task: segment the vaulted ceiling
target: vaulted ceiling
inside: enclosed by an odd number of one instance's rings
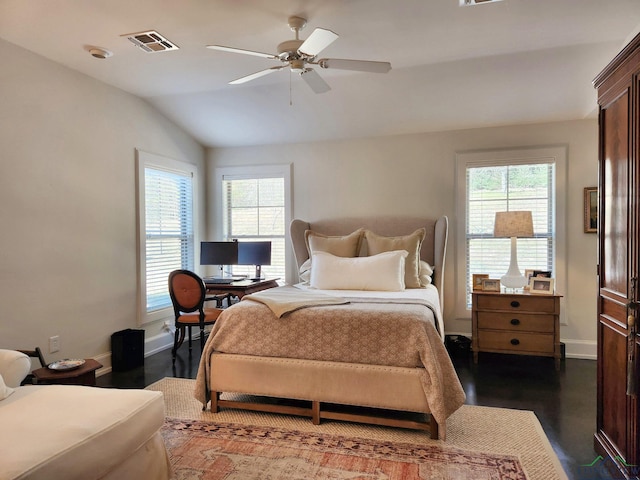
[[[207,146],[235,146],[373,136],[577,119],[595,115],[595,94],[591,80],[640,28],[640,0],[506,0],[461,8],[459,0],[89,0],[0,0],[0,38],[145,99]],[[229,86],[228,81],[280,64],[279,60],[208,50],[205,45],[218,44],[276,54],[278,44],[295,36],[286,23],[291,14],[309,19],[299,38],[306,39],[317,26],[334,31],[340,37],[323,51],[320,57],[390,61],[393,70],[384,74],[315,68],[332,89],[325,93],[315,94],[301,78],[287,68],[247,83]],[[122,35],[154,29],[179,46],[179,50],[147,54]],[[105,60],[93,58],[87,51],[96,45],[114,54]]]

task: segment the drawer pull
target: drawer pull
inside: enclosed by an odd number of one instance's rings
[[[511,339],[510,343],[515,346],[515,345],[519,345],[520,343],[520,341],[518,339],[514,338],[515,339]]]
[[[516,301],[513,301],[510,303],[511,307],[516,308],[520,307],[520,302]]]
[[[519,325],[520,324],[520,320],[516,318],[512,319],[511,319],[510,323],[515,326]]]

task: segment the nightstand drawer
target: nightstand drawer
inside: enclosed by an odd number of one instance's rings
[[[555,313],[555,300],[553,296],[546,297],[542,295],[534,296],[519,295],[515,296],[499,294],[493,295],[479,295],[477,299],[477,304],[476,308],[479,310],[497,310],[520,311],[547,313]]]
[[[478,345],[481,350],[491,351],[492,350],[500,350],[518,352],[536,352],[536,354],[554,354],[554,335],[514,332],[486,331],[478,331]]]
[[[515,312],[478,312],[477,315],[478,329],[508,330],[514,332],[521,332],[519,331],[546,333],[553,334],[555,325],[555,319],[554,315],[548,314],[539,315]]]

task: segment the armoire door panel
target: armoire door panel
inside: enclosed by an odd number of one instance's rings
[[[602,379],[599,387],[601,395],[601,422],[600,429],[624,458],[627,458],[627,407],[626,384],[626,336],[605,323],[599,323],[601,344],[601,351],[606,352],[601,359]]]
[[[610,104],[603,111],[603,138],[604,142],[603,155],[601,193],[604,197],[601,212],[602,220],[601,225],[602,229],[601,236],[602,245],[601,256],[601,287],[617,293],[623,297],[627,298],[628,270],[628,236],[629,168],[629,100],[630,96],[627,91]]]
[[[598,316],[598,388],[597,429],[594,446],[599,453],[606,455],[622,474],[622,478],[639,479],[640,449],[640,435],[638,403],[634,380],[640,381],[636,360],[640,354],[639,338],[634,338],[633,326],[638,320],[639,313],[632,308],[638,300],[639,243],[640,183],[640,33],[605,67],[593,82],[598,92],[599,116],[599,205],[598,244],[599,277]]]

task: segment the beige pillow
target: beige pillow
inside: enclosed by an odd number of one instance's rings
[[[366,229],[365,234],[369,255],[376,255],[387,251],[406,250],[408,253],[405,266],[405,284],[406,288],[421,288],[422,286],[419,275],[420,263],[420,250],[422,242],[426,234],[426,228],[420,228],[411,234],[406,236],[386,237],[378,235]]]
[[[314,254],[312,259],[313,267],[311,271],[310,282],[311,287],[320,289],[331,290],[395,291],[402,291],[405,287],[404,283],[405,261],[407,254],[405,250],[380,253],[382,254],[366,257],[340,257],[321,251]]]
[[[349,235],[341,236],[329,236],[309,230],[305,230],[305,240],[310,258],[312,258],[313,254],[319,251],[326,252],[339,257],[357,257],[364,235],[364,229],[359,229]]]

